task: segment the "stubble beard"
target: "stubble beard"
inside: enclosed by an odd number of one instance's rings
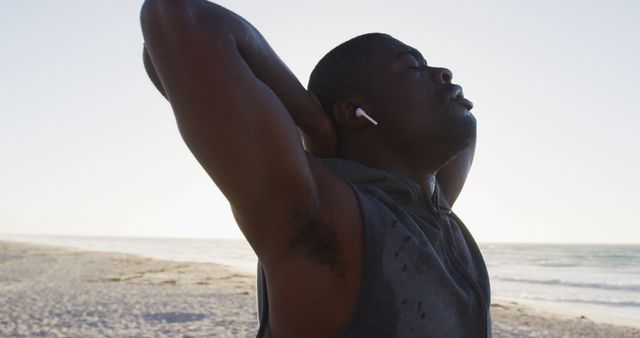
[[[476,118],[470,113],[454,118],[450,118],[444,119],[438,124],[434,139],[431,143],[436,154],[435,155],[443,165],[448,162],[474,142],[476,135]]]

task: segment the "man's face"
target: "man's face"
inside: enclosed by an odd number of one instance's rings
[[[371,114],[378,120],[381,134],[400,149],[417,150],[428,155],[447,153],[452,156],[464,148],[475,134],[476,121],[471,113],[472,103],[462,97],[462,88],[451,83],[452,75],[448,69],[431,67],[417,50],[391,38],[377,49],[368,66],[368,70],[371,84],[367,99]]]

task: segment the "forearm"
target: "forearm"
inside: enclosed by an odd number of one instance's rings
[[[322,111],[320,106],[277,55],[258,31],[248,22],[234,13],[218,5],[203,0],[147,0],[142,11],[142,18],[144,22],[145,12],[153,12],[153,18],[166,18],[166,24],[160,28],[166,39],[176,34],[176,24],[182,27],[181,32],[187,31],[189,35],[198,36],[198,40],[207,41],[224,41],[225,48],[236,48],[239,56],[248,67],[255,78],[266,85],[282,102],[296,125],[303,132],[306,141],[312,140],[312,151],[317,150],[316,155],[331,156],[333,126],[328,118]],[[151,59],[147,59],[145,53],[145,64],[149,76],[161,93],[167,88],[157,76]],[[184,40],[184,34],[179,38]]]
[[[312,108],[316,103],[296,77],[271,47],[258,30],[247,21],[234,13],[212,3],[207,3],[211,8],[211,16],[223,16],[230,26],[239,50],[245,61],[257,78],[266,84],[280,99],[291,115],[296,125],[304,132],[308,134],[316,134],[330,127],[325,124],[330,121],[324,117],[312,113],[317,111]]]
[[[303,130],[313,128],[315,122],[313,116],[305,116],[306,106],[312,103],[308,93],[295,76],[278,56],[258,30],[242,17],[219,5],[203,0],[182,0],[185,12],[201,21],[208,22],[216,22],[219,29],[224,29],[230,35],[242,57],[255,76],[269,87],[279,98],[290,113],[297,126]],[[211,38],[217,38],[217,31]]]

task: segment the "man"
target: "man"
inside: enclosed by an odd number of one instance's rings
[[[259,258],[259,293],[261,324],[258,337],[482,337],[490,335],[489,286],[486,269],[478,248],[461,221],[450,210],[465,181],[473,156],[475,144],[475,120],[460,87],[451,83],[452,75],[449,69],[430,67],[418,51],[387,35],[374,33],[357,37],[335,48],[320,61],[311,75],[308,93],[253,26],[237,15],[217,5],[199,0],[146,0],[140,15],[145,44],[145,64],[151,79],[171,104],[182,136],[189,148],[229,201],[239,226]],[[304,150],[296,126],[302,133],[308,153]]]

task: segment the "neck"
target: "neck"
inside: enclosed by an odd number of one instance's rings
[[[341,147],[340,152],[340,157],[344,159],[355,161],[371,167],[393,172],[397,173],[420,184],[431,198],[433,196],[435,189],[437,168],[426,163],[421,163],[421,161],[417,161],[418,157],[391,151],[386,151],[380,147],[376,147],[376,151],[371,151],[363,152],[359,146],[358,150],[351,147]]]

